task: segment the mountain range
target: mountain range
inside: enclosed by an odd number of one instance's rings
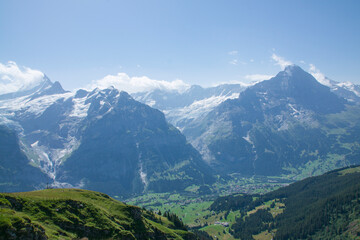
[[[245,90],[245,89],[252,84],[222,84],[215,87],[204,88],[198,85],[192,85],[190,88],[183,92],[175,91],[176,90],[170,91],[157,89],[149,92],[142,92],[131,94],[137,100],[164,112],[168,121],[172,123],[175,126],[183,131],[188,125],[201,119],[208,113],[225,100],[230,99],[237,98],[241,92]]]
[[[1,123],[14,130],[19,137],[19,144],[18,151],[22,150],[28,158],[31,164],[38,167],[52,179],[52,187],[81,187],[105,192],[122,196],[133,193],[140,193],[146,190],[163,191],[182,189],[192,184],[200,184],[211,183],[213,179],[209,168],[202,160],[200,155],[186,140],[180,132],[166,121],[163,113],[146,105],[136,101],[128,94],[112,88],[101,90],[96,88],[92,91],[80,90],[74,93],[64,91],[59,83],[52,83],[45,77],[41,86],[24,94],[9,94],[3,97],[0,105]],[[28,175],[29,179],[33,177]]]
[[[202,155],[205,161],[220,173],[242,173],[248,175],[292,175],[299,178],[319,174],[332,169],[358,163],[360,150],[359,145],[359,102],[339,95],[332,89],[319,83],[314,77],[297,66],[291,65],[272,78],[258,83],[241,92],[238,98],[226,100],[217,106],[199,121],[195,121],[188,125],[182,132],[193,145]]]
[[[325,85],[318,82],[314,77],[297,66],[291,65],[272,78],[247,86],[240,84],[226,84],[206,89],[196,85],[183,92],[170,92],[158,90],[130,95],[112,87],[106,89],[80,90],[73,92],[66,92],[58,82],[53,83],[45,76],[38,86],[22,91],[0,95],[0,125],[6,125],[6,134],[12,134],[14,151],[19,153],[22,169],[24,179],[32,179],[32,174],[24,168],[35,169],[45,179],[37,181],[39,186],[48,183],[54,187],[79,187],[103,192],[116,196],[125,196],[149,191],[162,192],[177,190],[181,191],[192,185],[210,185],[215,181],[214,174],[224,175],[234,173],[249,175],[285,176],[297,179],[319,174],[329,170],[359,162],[360,147],[359,140],[360,128],[359,85],[327,81]],[[3,169],[13,169],[11,156],[3,153],[1,164]],[[13,190],[0,187],[1,192]]]

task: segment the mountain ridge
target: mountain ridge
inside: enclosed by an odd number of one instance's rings
[[[75,186],[105,191],[114,195],[123,195],[141,192],[148,189],[159,191],[172,188],[179,190],[185,188],[194,182],[199,184],[203,184],[213,181],[210,171],[206,165],[202,163],[201,157],[180,132],[167,122],[162,112],[134,100],[128,93],[119,91],[112,87],[105,89],[95,89],[91,91],[79,90],[75,93],[64,91],[59,83],[50,83],[40,91],[14,99],[3,100],[0,104],[1,119],[2,123],[16,130],[20,138],[23,149],[30,161],[53,179],[53,186],[62,187],[68,187]],[[76,172],[82,172],[84,175],[77,178]],[[109,181],[113,182],[118,187],[112,188]],[[81,161],[76,164],[71,164],[72,161]],[[60,181],[66,179],[70,182]]]
[[[298,168],[307,163],[316,161],[325,163],[326,161],[320,159],[328,157],[326,151],[331,151],[325,144],[334,145],[337,152],[346,152],[345,148],[338,144],[337,140],[328,137],[327,131],[335,131],[340,125],[328,125],[329,120],[334,116],[340,116],[347,113],[349,106],[359,107],[332,93],[329,88],[321,84],[314,78],[297,66],[289,66],[272,79],[263,81],[247,89],[240,94],[239,98],[226,100],[213,110],[201,121],[195,123],[183,132],[189,140],[200,152],[205,160],[221,172],[231,172],[238,171],[251,175],[256,174],[275,175],[285,173],[284,168]],[[343,166],[350,163],[341,163],[340,156],[338,166]],[[352,118],[352,124],[357,123],[356,118]],[[354,147],[354,152],[359,152],[358,148]],[[346,125],[341,128],[352,127]],[[355,146],[357,141],[353,139]]]

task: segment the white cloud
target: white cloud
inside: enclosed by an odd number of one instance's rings
[[[238,60],[236,59],[234,59],[229,62],[229,63],[233,65],[237,65],[238,64]]]
[[[316,65],[310,64],[309,63],[310,68],[309,69],[310,74],[312,74],[312,75],[316,80],[322,84],[327,86],[331,86],[331,84],[329,80],[329,79],[326,78],[324,74],[320,72],[321,71],[314,66]]]
[[[233,50],[233,51],[228,52],[228,54],[234,56],[238,54],[238,51],[237,50]]]
[[[260,81],[245,82],[240,80],[229,80],[231,81],[226,81],[214,83],[209,86],[212,87],[216,87],[220,85],[227,84],[238,84],[243,87],[245,88],[248,87],[255,85],[255,84]],[[263,78],[262,80],[264,80]]]
[[[259,74],[253,74],[251,75],[247,75],[246,74],[245,79],[252,81],[258,81],[267,80],[275,76],[271,75]]]
[[[151,79],[147,76],[137,77],[131,77],[125,73],[119,73],[116,75],[108,75],[101,79],[92,82],[87,88],[93,89],[96,88],[103,89],[108,88],[112,86],[122,91],[125,91],[129,93],[141,92],[145,91],[149,91],[157,89],[168,91],[174,91],[183,92],[187,90],[190,86],[181,80],[178,79],[170,82],[162,80],[157,80]]]
[[[273,53],[271,57],[276,63],[276,65],[278,65],[283,69],[285,69],[286,66],[291,65],[293,64],[291,62],[286,60],[282,57],[279,56],[274,53]]]
[[[4,94],[19,91],[23,91],[28,90],[36,86],[43,81],[44,75],[41,71],[36,70],[25,67],[19,67],[14,61],[10,61],[6,64],[0,63],[0,94]]]

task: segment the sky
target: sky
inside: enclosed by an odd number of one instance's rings
[[[348,81],[360,84],[360,1],[308,0],[297,1],[267,0],[260,1],[256,0],[241,1],[197,0],[123,0],[64,0],[60,1],[52,0],[0,0],[0,72],[4,73],[2,79],[7,82],[11,76],[20,76],[19,80],[27,83],[41,72],[46,74],[52,81],[59,81],[66,90],[88,87],[119,81],[126,82],[130,92],[137,90],[138,84],[143,89],[150,87],[159,86],[184,89],[190,84],[198,84],[205,87],[227,82],[248,82],[260,80],[276,75],[286,64],[297,64],[305,70],[342,82]],[[11,85],[0,85],[0,92]]]

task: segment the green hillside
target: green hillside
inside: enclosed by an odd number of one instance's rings
[[[91,191],[74,189],[47,189],[46,190],[18,193],[7,193],[0,194],[0,239],[78,239],[82,238],[95,239],[198,239],[194,234],[179,228],[175,224],[164,217],[160,216],[141,208],[128,205],[113,199],[106,195],[101,193]]]
[[[251,195],[241,194],[217,198],[209,209],[219,215],[237,213],[236,217],[229,228],[229,232],[237,239],[354,239],[359,239],[360,233],[360,166],[332,171],[320,176],[308,178],[277,190],[263,195]]]

